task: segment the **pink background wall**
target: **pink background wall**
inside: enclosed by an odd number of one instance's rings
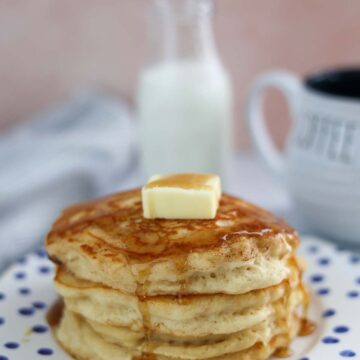
[[[65,98],[74,91],[91,86],[108,89],[132,101],[136,87],[137,74],[143,60],[146,35],[144,12],[151,0],[2,0],[0,7],[0,128],[6,128],[29,117],[33,113],[52,103]],[[360,63],[360,27],[359,22],[360,0],[303,0],[299,1],[279,0],[216,0],[217,10],[215,24],[217,42],[224,62],[232,75],[234,84],[236,113],[235,120],[237,143],[245,148],[249,144],[243,125],[243,106],[245,93],[257,73],[274,68],[287,68],[301,75],[327,66]],[[280,144],[286,130],[288,121],[284,100],[276,93],[270,96],[268,110],[273,125],[272,130]]]

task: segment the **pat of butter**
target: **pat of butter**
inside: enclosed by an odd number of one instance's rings
[[[221,186],[220,179],[217,175],[207,174],[197,174],[173,174],[161,176],[155,176],[151,177],[148,183],[142,188],[142,195],[143,213],[145,218],[182,219],[210,219],[215,218],[221,195]]]

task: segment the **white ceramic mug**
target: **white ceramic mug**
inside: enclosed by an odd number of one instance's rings
[[[297,210],[313,231],[336,240],[360,244],[360,68],[327,71],[301,80],[293,74],[282,71],[271,72],[260,76],[253,84],[247,102],[247,120],[253,142],[266,164],[277,177],[286,184],[293,197]],[[293,121],[293,126],[288,138],[284,154],[280,153],[273,144],[265,125],[262,102],[264,93],[267,88],[278,88],[287,98]]]

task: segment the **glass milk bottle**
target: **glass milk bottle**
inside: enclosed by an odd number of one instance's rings
[[[213,0],[153,0],[150,33],[150,52],[148,62],[141,73],[138,94],[138,112],[141,136],[141,153],[143,173],[146,178],[154,174],[177,172],[210,172],[219,174],[225,184],[227,183],[232,144],[230,127],[232,118],[232,91],[228,75],[220,60],[215,47],[212,31]]]

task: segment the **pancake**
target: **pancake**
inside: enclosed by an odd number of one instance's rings
[[[180,298],[172,296],[159,296],[140,299],[136,296],[127,294],[105,286],[78,279],[59,267],[55,280],[56,289],[64,299],[67,308],[93,321],[114,326],[128,327],[134,331],[143,331],[143,321],[141,307],[147,306],[148,320],[147,325],[148,329],[179,336],[187,336],[190,332],[191,336],[204,336],[210,334],[218,334],[239,331],[251,325],[255,325],[265,319],[271,312],[271,304],[276,301],[287,296],[289,290],[296,288],[299,284],[299,271],[297,266],[292,265],[290,277],[283,282],[275,286],[238,295],[216,294],[211,296],[205,295],[192,295]]]
[[[165,336],[160,332],[153,333],[150,337],[143,336],[142,338],[136,337],[137,333],[132,332],[125,328],[120,328],[101,324],[84,319],[92,328],[97,333],[108,342],[116,344],[123,347],[140,349],[145,353],[152,350],[155,354],[173,357],[183,357],[191,359],[203,359],[216,356],[247,349],[259,341],[265,343],[267,342],[280,331],[283,325],[291,322],[298,321],[301,317],[298,311],[298,307],[302,303],[303,295],[299,289],[295,289],[286,299],[286,306],[284,307],[282,301],[278,301],[271,305],[271,311],[265,319],[253,325],[250,324],[239,331],[230,333],[228,330],[224,334],[213,336],[214,335],[198,337],[189,335],[186,339],[173,336]],[[223,320],[219,315],[219,323]]]
[[[231,336],[221,341],[200,345],[187,344],[182,346],[169,343],[153,343],[147,349],[157,356],[146,355],[140,351],[141,347],[129,348],[119,345],[114,337],[114,332],[109,331],[110,336],[101,334],[97,331],[82,318],[72,313],[67,310],[60,326],[56,331],[57,338],[62,346],[77,359],[81,360],[138,359],[176,360],[214,359],[266,359],[279,346],[287,346],[294,336],[298,333],[300,326],[300,319],[292,312],[286,319],[275,321],[267,321],[252,328]]]
[[[140,189],[112,195],[90,203],[77,205],[65,210],[49,232],[46,242],[46,248],[50,258],[58,265],[54,283],[64,305],[63,314],[59,323],[51,324],[58,342],[77,360],[265,360],[280,347],[286,347],[297,334],[300,328],[302,314],[308,303],[307,293],[302,283],[302,270],[296,255],[299,239],[295,230],[266,211],[235,197],[222,195],[215,220],[181,220],[145,219],[143,215]]]
[[[47,252],[52,260],[65,268],[79,278],[108,286],[126,293],[144,296],[162,295],[213,294],[217,293],[240,294],[278,284],[289,276],[288,259],[299,243],[297,233],[289,226],[266,211],[244,201],[228,195],[222,196],[216,218],[211,220],[179,220],[145,219],[142,214],[141,193],[139,189],[128,192],[116,194],[91,203],[75,206],[65,210],[62,216],[56,221],[47,238],[46,244]]]

